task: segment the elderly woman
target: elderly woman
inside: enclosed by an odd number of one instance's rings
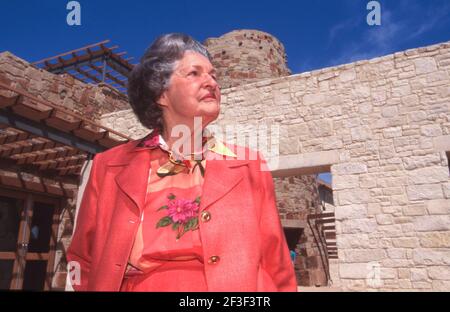
[[[257,160],[239,159],[235,156],[244,148],[224,144],[202,130],[219,116],[220,91],[210,56],[205,47],[187,35],[169,34],[160,37],[149,47],[129,78],[129,98],[132,108],[142,124],[153,131],[145,138],[127,143],[96,155],[80,207],[75,231],[67,256],[73,270],[69,275],[80,277],[71,280],[74,290],[113,291],[296,291],[296,279],[275,203],[273,183],[270,172],[264,169],[264,163],[259,156]],[[188,129],[188,135],[181,139],[176,136],[180,129]]]

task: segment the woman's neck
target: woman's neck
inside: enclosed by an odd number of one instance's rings
[[[191,128],[186,125],[180,125],[174,128],[166,127],[165,126],[161,134],[169,149],[170,150],[177,154],[185,156],[191,155],[195,153],[201,153],[203,146],[202,140],[203,136],[203,129],[201,128],[199,129]]]

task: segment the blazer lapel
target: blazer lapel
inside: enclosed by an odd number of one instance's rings
[[[203,184],[202,200],[200,206],[201,210],[207,209],[212,204],[224,196],[240,182],[243,178],[238,167],[248,164],[248,161],[231,160],[227,161],[223,160],[214,160],[208,161],[207,159],[205,176]]]
[[[116,175],[115,180],[119,187],[126,195],[132,199],[141,212],[145,204],[145,197],[147,190],[148,179],[150,166],[150,150],[145,149],[129,152],[130,158],[123,161],[123,163],[114,165],[121,165],[126,166]]]

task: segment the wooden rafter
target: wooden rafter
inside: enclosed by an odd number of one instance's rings
[[[103,82],[109,84],[123,93],[126,89],[126,82],[129,74],[134,66],[129,61],[134,58],[130,57],[125,58],[126,52],[113,52],[118,46],[107,47],[108,40],[64,53],[32,63],[41,68],[56,74],[76,72],[75,78],[86,83],[90,82],[97,83]],[[94,69],[100,76],[94,75],[88,68]]]

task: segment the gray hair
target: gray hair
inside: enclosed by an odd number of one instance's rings
[[[169,82],[175,66],[176,62],[181,59],[186,51],[194,51],[206,57],[211,61],[211,56],[205,47],[200,43],[188,35],[179,33],[172,33],[160,36],[148,47],[141,59],[139,64],[135,65],[128,78],[128,95],[131,106],[135,114],[143,125],[150,129],[158,128],[162,130],[163,128],[162,111],[157,102],[162,94],[169,86]]]

